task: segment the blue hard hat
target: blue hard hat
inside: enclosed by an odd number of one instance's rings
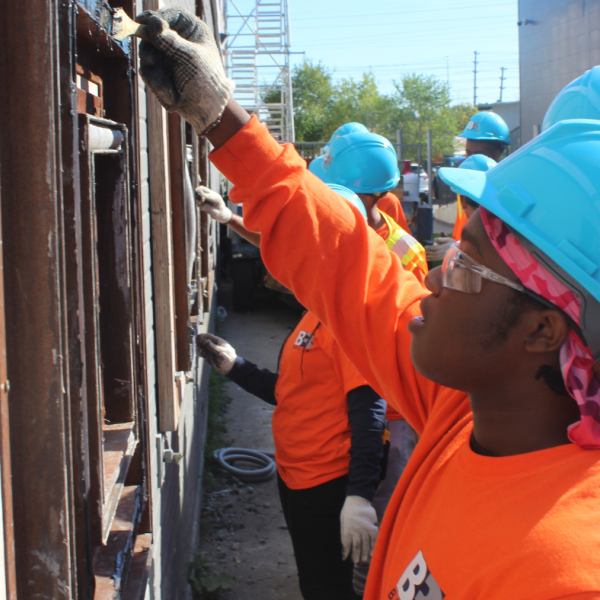
[[[508,126],[502,118],[495,113],[488,111],[482,111],[472,116],[462,133],[458,137],[469,139],[484,141],[499,141],[505,144],[510,144],[510,138]]]
[[[344,186],[356,193],[372,194],[389,191],[397,186],[400,176],[397,157],[394,147],[385,137],[369,132],[359,132],[345,135],[334,140],[330,145],[329,154],[324,157],[325,165],[329,164],[326,173],[328,181]]]
[[[325,163],[326,155],[321,155],[311,161],[308,166],[309,171],[318,177],[318,178],[327,183],[328,181],[326,174],[327,168]]]
[[[327,183],[328,187],[343,197],[352,205],[357,208],[367,222],[367,215],[366,210],[362,202],[358,196],[353,192],[347,188],[337,184]]]
[[[530,252],[580,298],[582,307],[581,326],[587,343],[596,359],[600,358],[600,230],[600,178],[597,173],[600,160],[600,120],[568,120],[560,122],[540,135],[485,173],[463,169],[441,168],[439,174],[442,180],[485,207],[511,227]]]
[[[338,128],[332,135],[329,141],[329,144],[336,139],[343,136],[353,133],[368,132],[367,127],[360,123],[356,122],[348,122]]]
[[[571,119],[591,119],[600,120],[600,66],[596,66],[568,84],[555,98],[546,112],[542,126],[542,132],[560,121]]]
[[[484,155],[480,154],[475,154],[468,157],[463,161],[461,163],[458,168],[478,171],[485,172],[492,168],[498,164],[496,161]],[[451,188],[454,193],[459,193],[457,189]]]

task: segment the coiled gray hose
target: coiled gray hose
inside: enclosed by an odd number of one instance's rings
[[[213,454],[220,468],[221,468],[244,483],[259,482],[269,481],[276,474],[276,465],[274,459],[274,453],[242,448],[232,447],[216,450]],[[242,462],[254,465],[258,468],[242,469],[235,466],[236,462]]]

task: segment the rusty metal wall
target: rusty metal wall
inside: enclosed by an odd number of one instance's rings
[[[63,285],[63,233],[60,216],[62,212],[57,26],[58,0],[25,0],[21,2],[2,2],[0,11],[7,26],[0,37],[0,80],[11,84],[0,86],[0,165],[1,169],[6,323],[7,366],[10,383],[9,413],[11,433],[13,500],[18,509],[15,513],[15,550],[19,598],[71,599],[75,571],[72,564],[70,531],[71,507],[69,405],[66,389],[65,336],[65,295]]]
[[[600,63],[600,2],[587,0],[519,0],[520,89],[521,101],[521,140],[524,144],[534,137],[534,126],[541,125],[546,110],[556,95],[564,86],[590,68]]]

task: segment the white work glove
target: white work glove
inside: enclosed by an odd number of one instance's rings
[[[443,260],[452,243],[456,243],[454,239],[450,237],[439,237],[434,240],[434,245],[430,246],[425,246],[426,258],[427,262],[432,262],[439,261]]]
[[[341,522],[342,556],[344,561],[351,553],[353,563],[366,562],[372,555],[378,531],[376,511],[369,501],[359,496],[347,496],[340,516]]]
[[[205,334],[199,334],[196,339],[197,347],[200,354],[212,368],[226,376],[231,370],[237,357],[235,349],[226,341],[216,336],[207,333]]]
[[[137,16],[136,21],[146,26],[148,41],[141,41],[139,48],[141,77],[167,111],[177,112],[195,127],[198,134],[206,133],[213,127],[218,124],[235,86],[234,82],[226,77],[221,56],[209,27],[192,13],[177,7],[170,7],[155,11],[145,11]]]
[[[201,210],[209,214],[217,221],[221,223],[226,224],[232,220],[233,214],[231,210],[226,205],[222,197],[216,192],[204,186],[200,186],[195,189],[196,200]]]

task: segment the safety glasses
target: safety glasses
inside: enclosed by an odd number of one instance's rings
[[[504,285],[516,290],[523,292],[525,289],[523,285],[510,280],[498,274],[486,267],[482,265],[461,251],[457,243],[453,243],[443,259],[442,270],[442,285],[447,288],[471,294],[480,292],[482,285],[482,278]]]
[[[526,288],[521,284],[510,280],[496,273],[490,269],[482,265],[461,251],[459,245],[455,241],[446,254],[442,264],[442,283],[443,287],[471,294],[480,293],[482,285],[482,278],[511,288],[530,296],[548,308],[561,311],[567,320],[569,326],[585,344],[585,338],[581,329],[567,314],[545,298]]]

